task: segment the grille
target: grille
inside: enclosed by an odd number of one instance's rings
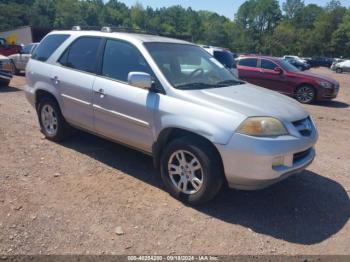
[[[293,164],[298,161],[304,158],[305,157],[311,152],[312,148],[310,148],[306,150],[301,152],[295,153],[293,156]]]
[[[310,118],[309,117],[298,121],[293,122],[293,124],[301,135],[304,136],[308,137],[311,136],[313,127],[312,123]]]

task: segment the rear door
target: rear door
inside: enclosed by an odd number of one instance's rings
[[[252,84],[259,85],[260,85],[260,69],[258,66],[258,60],[257,58],[253,58],[247,57],[249,58],[243,58],[238,61],[237,66],[239,78],[248,82]]]
[[[93,130],[92,90],[96,75],[98,53],[102,39],[98,37],[86,36],[78,38],[67,48],[58,61],[59,64],[51,77],[52,82],[58,89],[63,103],[62,110],[63,114],[68,121],[78,126],[89,130]]]
[[[159,98],[159,94],[137,87],[128,84],[128,74],[131,72],[144,72],[153,75],[151,70],[143,56],[135,46],[128,42],[115,39],[107,39],[105,44],[103,58],[98,76],[93,86],[93,100],[94,126],[95,132],[107,137],[146,151],[151,152],[154,139],[152,131],[153,119],[153,111]]]
[[[286,77],[282,68],[274,62],[270,60],[266,59],[261,59],[261,69],[260,80],[261,86],[266,88],[286,94],[291,94],[292,90],[288,84],[288,81]],[[274,71],[276,67],[282,69],[282,73]]]

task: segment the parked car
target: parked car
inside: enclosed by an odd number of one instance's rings
[[[38,45],[38,43],[33,43],[23,47],[23,48],[19,53],[8,56],[11,61],[12,61],[13,65],[13,74],[17,74],[21,71],[24,71],[29,60],[32,54]]]
[[[298,69],[302,71],[304,71],[310,69],[311,67],[308,63],[304,62],[300,61],[302,60],[297,60],[293,58],[287,58],[289,57],[283,59],[288,62],[294,66]]]
[[[0,55],[0,86],[8,86],[9,83],[12,77],[12,73],[11,75],[12,69],[12,64],[10,60],[5,56]]]
[[[113,28],[103,28],[102,32],[98,31],[54,31],[44,38],[28,62],[26,96],[31,105],[37,110],[41,130],[48,140],[61,141],[68,136],[72,126],[129,146],[153,156],[155,166],[160,172],[163,182],[172,196],[191,204],[198,204],[209,200],[217,194],[224,183],[233,188],[252,190],[265,187],[303,170],[312,162],[315,156],[314,146],[318,137],[316,128],[309,114],[295,101],[283,95],[237,80],[232,73],[199,46],[180,40],[151,35],[115,32]]]
[[[238,77],[238,73],[235,59],[236,55],[227,49],[218,47],[209,46],[205,45],[201,45],[201,47],[213,56],[222,64],[227,68],[237,77]]]
[[[311,67],[326,67],[330,68],[333,62],[333,60],[332,58],[322,57],[313,57],[315,58],[311,58],[307,59],[307,63],[311,65]]]
[[[350,60],[344,60],[344,61],[336,63],[333,64],[331,68],[334,71],[338,73],[349,72],[350,72]]]
[[[339,83],[335,80],[328,77],[310,73],[302,72],[283,59],[273,57],[255,56],[239,57],[237,66],[240,79],[245,80],[249,82],[293,97],[302,103],[310,103],[316,100],[332,99],[337,97],[339,90]]]
[[[19,53],[22,48],[22,46],[20,45],[11,45],[7,44],[5,39],[4,38],[0,38],[0,55],[7,56],[14,54]]]
[[[301,58],[298,56],[289,55],[285,55],[283,58],[283,59],[288,60],[295,60],[301,63],[307,63],[307,61],[305,59]]]

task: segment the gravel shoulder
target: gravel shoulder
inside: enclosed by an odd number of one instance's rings
[[[24,77],[18,76],[13,79],[10,87],[0,87],[0,254],[195,254],[199,255],[284,254],[292,255],[299,254],[350,254],[350,200],[350,74],[336,74],[324,68],[311,70],[335,78],[342,84],[339,97],[334,101],[305,106],[316,121],[320,135],[315,162],[304,172],[264,190],[253,192],[226,190],[210,203],[200,207],[188,207],[170,197],[164,190],[159,179],[153,169],[151,158],[138,152],[79,131],[67,142],[60,144],[49,142],[40,134],[35,111],[25,100],[23,88],[25,82]]]

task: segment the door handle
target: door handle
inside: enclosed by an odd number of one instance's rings
[[[104,89],[100,88],[100,89],[94,91],[95,93],[100,95],[100,96],[102,99],[105,95]]]
[[[58,85],[60,82],[57,76],[52,77],[51,79],[54,84],[54,85]]]

